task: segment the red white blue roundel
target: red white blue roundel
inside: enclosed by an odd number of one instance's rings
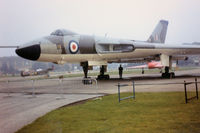
[[[78,44],[76,41],[70,41],[69,44],[69,49],[70,53],[75,54],[77,53],[79,49],[79,45]]]

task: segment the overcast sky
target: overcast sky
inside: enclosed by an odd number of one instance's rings
[[[69,29],[78,33],[93,35],[99,35],[103,36],[107,33],[108,37],[141,40],[147,40],[153,30],[160,19],[164,19],[169,21],[168,33],[167,34],[166,43],[178,43],[200,41],[200,0],[0,0],[0,45],[20,45],[29,41],[48,35],[56,29],[61,28]],[[0,56],[12,56],[16,55],[14,49],[10,50],[6,49],[0,49]]]

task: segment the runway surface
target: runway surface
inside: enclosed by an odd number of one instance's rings
[[[159,92],[184,91],[183,84],[158,85],[154,85],[157,83],[162,83],[175,82],[173,83],[188,81],[194,81],[194,77],[199,77],[200,69],[194,69],[196,70],[182,71],[176,72],[177,77],[174,79],[164,79],[160,78],[160,74],[156,74],[132,75],[133,74],[124,75],[124,78],[121,80],[118,79],[118,75],[111,76],[111,80],[101,81],[97,81],[97,84],[89,85],[83,85],[81,82],[82,78],[68,78],[63,80],[63,83],[59,79],[55,79],[35,80],[34,82],[28,78],[13,77],[0,79],[0,133],[12,133],[35,120],[39,117],[45,114],[50,111],[68,104],[79,101],[104,95],[105,94],[110,94],[117,93],[117,83],[131,84],[134,80],[136,84],[138,83],[155,83],[152,85],[136,85],[136,92]],[[121,91],[126,92],[131,91],[132,87],[128,86],[129,87],[123,87]],[[191,89],[195,88],[191,85]]]

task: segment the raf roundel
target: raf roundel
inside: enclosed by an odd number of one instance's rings
[[[75,54],[78,52],[79,48],[78,43],[75,41],[70,41],[69,44],[69,49],[70,53]]]

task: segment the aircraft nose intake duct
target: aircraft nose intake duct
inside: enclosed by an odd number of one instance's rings
[[[27,59],[32,60],[36,60],[40,57],[41,49],[39,44],[35,44],[37,45],[33,45],[21,48],[16,49],[16,51],[15,51],[18,56],[19,54],[19,56],[24,58]]]

